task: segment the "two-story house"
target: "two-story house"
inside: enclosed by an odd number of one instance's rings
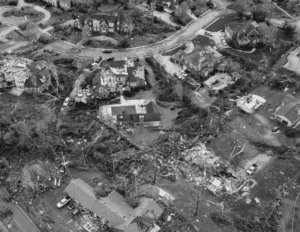
[[[171,57],[171,61],[179,65],[184,69],[197,76],[201,76],[206,78],[215,68],[216,66],[222,62],[223,58],[223,56],[217,51],[211,47],[207,46],[203,48],[199,47],[197,47],[190,53],[186,53],[182,50],[179,51]]]
[[[231,24],[225,26],[225,32],[227,39],[234,40],[236,41],[239,46],[243,46],[248,45],[255,46],[259,41],[260,43],[260,34],[257,30],[258,24],[253,21],[247,21],[243,26],[236,30],[230,25]]]
[[[126,33],[130,31],[130,25],[127,21],[126,23],[125,17],[123,17],[116,13],[111,13],[113,14],[95,14],[88,17],[84,15],[78,18],[74,21],[74,27],[81,30],[83,29],[84,25],[88,25],[90,30],[93,32],[101,34],[118,33]]]

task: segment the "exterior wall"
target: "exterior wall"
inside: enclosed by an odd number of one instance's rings
[[[281,122],[283,122],[287,123],[287,126],[290,127],[294,124],[293,123],[285,117],[280,115],[276,115],[275,113],[275,119]]]
[[[232,39],[233,37],[234,32],[233,31],[229,26],[226,26],[225,28],[225,32],[226,36],[228,39]]]

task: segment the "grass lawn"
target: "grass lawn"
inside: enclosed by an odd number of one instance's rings
[[[193,39],[192,41],[196,47],[196,45],[204,46],[213,45],[214,43],[213,41],[209,39],[210,38],[202,35],[198,35],[194,38]]]
[[[30,7],[24,7],[21,9],[13,9],[4,13],[3,16],[4,17],[13,17],[11,16],[20,17],[26,17],[28,21],[37,22],[44,18],[44,14],[40,12],[35,10],[34,8]]]
[[[10,39],[16,42],[20,42],[27,41],[27,39],[22,36],[18,33],[14,31],[12,31],[6,35],[12,38]]]
[[[67,33],[66,30],[60,30],[55,32],[56,37],[58,37],[58,38],[74,44],[78,43],[82,38],[81,33],[81,32],[73,28],[71,29],[71,33]]]

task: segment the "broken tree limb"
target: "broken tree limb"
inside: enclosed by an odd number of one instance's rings
[[[245,143],[244,142],[242,149],[238,152],[230,157],[233,158],[238,155],[242,153],[243,152],[245,147]]]

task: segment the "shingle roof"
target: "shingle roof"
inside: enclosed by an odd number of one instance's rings
[[[255,28],[251,21],[249,21],[243,25],[237,32],[238,32],[238,38],[239,40],[243,40],[245,38],[243,37],[248,37],[249,33],[251,33],[253,30],[257,32],[258,35],[258,33]]]
[[[157,105],[152,101],[150,102],[146,105],[147,114],[148,113],[159,113]]]
[[[296,122],[300,117],[300,103],[298,102],[289,102],[291,103],[286,103],[278,109],[275,113],[276,115],[280,115],[285,117],[292,123]]]
[[[136,107],[135,105],[131,105],[123,106],[119,105],[121,106],[115,106],[111,107],[112,115],[122,115],[123,113],[128,114],[136,114]]]
[[[84,207],[106,220],[109,220],[111,226],[115,228],[119,229],[123,231],[130,232],[130,228],[136,228],[136,226],[132,226],[130,225],[134,220],[140,216],[157,219],[161,215],[163,211],[156,202],[151,199],[147,198],[141,198],[140,203],[138,207],[134,209],[128,205],[125,201],[124,197],[114,190],[110,195],[104,198],[97,200],[93,188],[80,179],[74,179],[68,185],[65,190],[70,197],[76,200]]]

